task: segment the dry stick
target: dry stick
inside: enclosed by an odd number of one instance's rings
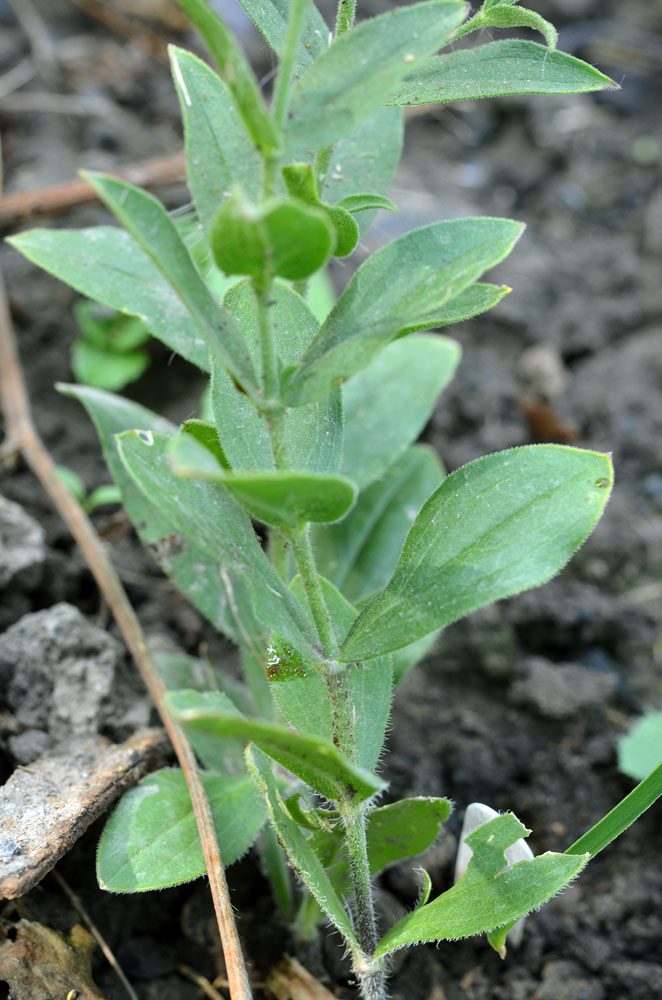
[[[84,906],[80,898],[57,870],[52,870],[51,874],[77,911],[100,948],[109,964],[113,969],[125,989],[131,1000],[138,1000],[138,997],[109,946]]]
[[[35,214],[54,214],[78,205],[98,200],[98,195],[86,181],[76,180],[32,191],[13,193],[0,198],[0,227],[9,227]],[[151,159],[116,170],[113,174],[140,187],[147,187],[178,180],[185,175],[185,158],[183,153]]]
[[[231,1000],[251,1000],[251,990],[244,962],[211,811],[198,770],[194,754],[183,732],[174,722],[165,708],[163,699],[166,689],[146,645],[142,629],[119,579],[86,515],[58,477],[50,457],[34,428],[2,278],[0,273],[0,394],[7,438],[0,450],[0,458],[10,458],[20,452],[38,479],[79,545],[101,591],[112,612],[144,682],[158,710],[185,776],[200,836],[225,958]]]

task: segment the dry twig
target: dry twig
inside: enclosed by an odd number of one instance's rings
[[[5,294],[4,285],[0,274],[0,394],[5,423],[6,439],[0,451],[0,457],[11,458],[12,454],[21,453],[63,518],[81,550],[105,599],[109,605],[144,682],[158,710],[185,776],[200,836],[225,958],[232,1000],[250,1000],[251,992],[231,903],[212,815],[192,749],[182,730],[173,721],[164,704],[165,687],[146,644],[140,624],[118,576],[86,515],[58,477],[53,462],[36,432],[33,422]]]
[[[18,192],[0,197],[0,228],[8,228],[36,214],[56,214],[78,205],[98,201],[98,195],[86,181],[77,180],[27,192]],[[120,178],[141,187],[150,187],[179,180],[185,174],[185,159],[183,153],[155,158],[121,168],[113,173]]]

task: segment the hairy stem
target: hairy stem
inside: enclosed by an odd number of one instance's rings
[[[363,1000],[385,1000],[385,977],[382,969],[373,965],[370,960],[377,945],[377,933],[371,877],[367,852],[366,829],[367,808],[364,803],[358,807],[339,804],[339,810],[343,820],[345,835],[345,844],[349,860],[354,893],[354,913],[355,929],[359,943],[367,961],[364,967],[354,967],[359,978]]]
[[[293,553],[302,581],[317,630],[324,655],[330,660],[335,660],[339,653],[339,645],[331,624],[330,618],[322,590],[309,537],[307,526],[297,532],[292,532],[290,538]]]
[[[291,92],[293,79],[295,74],[298,48],[301,38],[306,12],[307,14],[309,0],[292,0],[289,10],[289,17],[285,42],[275,86],[272,110],[272,118],[277,130],[281,131],[285,120]]]
[[[352,28],[354,21],[356,6],[356,0],[339,0],[336,19],[336,39]]]
[[[274,305],[273,294],[273,281],[262,283],[253,282],[257,308],[258,330],[262,370],[262,387],[264,399],[263,409],[268,423],[275,465],[277,469],[287,468],[287,460],[285,440],[284,411],[280,398],[279,365],[274,336],[271,313]]]

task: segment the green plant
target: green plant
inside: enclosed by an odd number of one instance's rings
[[[58,476],[70,492],[80,504],[83,510],[88,514],[98,507],[107,504],[117,504],[122,502],[122,494],[117,484],[105,484],[96,488],[88,494],[85,485],[80,476],[68,467],[59,465],[56,469]]]
[[[140,318],[116,312],[89,300],[80,300],[74,307],[74,314],[80,334],[71,347],[71,368],[78,382],[109,390],[119,390],[142,375],[149,364],[149,355],[143,346],[151,337],[150,332]]]
[[[478,280],[512,250],[524,227],[505,219],[466,219],[432,223],[398,238],[366,259],[327,316],[306,304],[309,284],[331,256],[348,256],[377,211],[395,208],[385,196],[400,153],[403,105],[521,93],[598,91],[612,82],[590,66],[556,50],[553,27],[509,0],[487,0],[470,22],[463,0],[427,0],[354,25],[354,0],[340,0],[334,40],[315,7],[303,0],[242,0],[280,59],[271,110],[267,110],[251,70],[225,27],[203,0],[178,0],[203,34],[221,75],[187,52],[172,48],[172,68],[184,120],[188,177],[197,220],[173,220],[153,196],[111,177],[89,173],[88,180],[122,226],[76,232],[31,231],[11,240],[27,256],[98,302],[142,319],[156,337],[210,375],[213,420],[186,420],[180,429],[141,406],[90,386],[61,387],[85,406],[98,429],[107,461],[137,531],[175,583],[240,649],[246,683],[240,684],[188,657],[161,657],[171,711],[186,729],[202,764],[225,861],[239,857],[255,840],[283,911],[304,938],[324,915],[343,935],[365,998],[383,997],[386,960],[394,949],[419,942],[486,932],[501,953],[509,926],[562,888],[661,791],[659,774],[563,854],[546,854],[505,868],[504,851],[528,832],[512,814],[496,817],[470,834],[471,861],[460,883],[429,903],[429,878],[417,908],[377,940],[371,877],[394,860],[419,854],[435,839],[452,806],[445,798],[416,798],[377,807],[384,782],[377,773],[394,684],[418,661],[444,626],[483,605],[544,582],[557,573],[596,525],[612,487],[609,456],[556,445],[519,448],[484,457],[446,477],[434,452],[414,443],[459,360],[459,346],[447,337],[419,332],[464,320],[495,305],[510,289]],[[204,864],[182,775],[167,769],[145,779],[125,797],[105,828],[97,860],[100,883],[117,892],[167,886],[203,874]],[[482,26],[540,28],[549,45],[511,39],[438,54],[460,35]],[[295,900],[285,855],[304,883]],[[252,521],[261,521],[267,546],[261,546]]]

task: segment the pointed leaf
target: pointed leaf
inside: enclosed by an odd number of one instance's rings
[[[342,517],[353,505],[357,492],[356,485],[346,478],[326,474],[276,470],[233,472],[224,469],[213,454],[189,434],[184,433],[177,436],[171,443],[169,453],[173,470],[177,477],[220,484],[225,487],[254,518],[278,527],[295,529],[309,522],[333,522]]]
[[[546,902],[572,880],[586,864],[589,855],[573,856],[549,853],[509,867],[504,853],[506,848],[530,832],[511,813],[498,817],[474,831],[466,840],[473,852],[467,872],[454,887],[402,919],[382,938],[375,952],[375,958],[382,957],[401,947],[421,942],[461,938],[488,931],[518,918]]]
[[[642,780],[658,765],[662,763],[662,711],[651,711],[639,718],[629,733],[620,739],[618,746],[618,765],[621,772],[635,779]]]
[[[254,143],[267,156],[278,148],[279,140],[262,98],[257,80],[245,56],[226,25],[206,0],[177,0],[179,5],[189,17],[203,37],[220,72],[231,92],[239,112]]]
[[[455,297],[437,312],[435,326],[440,327],[459,323],[487,311],[496,305],[513,290],[507,286],[496,286],[491,284],[476,282]]]
[[[476,47],[434,57],[424,62],[407,77],[391,97],[389,103],[404,106],[482,98],[515,94],[558,94],[588,92],[617,87],[612,80],[587,63],[558,50],[550,51],[546,46],[533,42],[514,39],[492,42]]]
[[[224,369],[212,361],[212,403],[216,422],[225,453],[235,470],[274,469],[275,464],[267,421],[237,387]],[[343,416],[341,390],[336,390],[323,400],[290,410],[284,417],[286,454],[289,466],[293,469],[315,472],[338,472],[341,464]],[[319,330],[319,323],[300,295],[276,281],[273,287],[273,329],[278,354],[284,365],[295,364]],[[257,316],[255,298],[249,281],[243,279],[230,288],[224,298],[224,305],[238,324],[252,357],[256,370],[261,374],[261,361],[257,332]]]
[[[284,393],[288,405],[298,405],[319,398],[369,364],[375,355],[396,337],[418,330],[433,328],[450,301],[462,292],[485,271],[506,257],[522,233],[522,224],[510,220],[482,218],[439,222],[413,231],[393,241],[370,256],[353,277],[296,370],[287,376]]]
[[[349,380],[342,388],[345,420],[343,474],[352,479],[362,489],[381,476],[420,435],[433,411],[438,395],[453,376],[460,359],[460,345],[446,337],[416,334],[391,343],[362,371]]]
[[[315,671],[316,664],[305,661],[292,652],[279,638],[273,635],[268,663],[268,673],[272,682],[271,689],[284,716],[296,729],[334,742],[333,718],[326,681]],[[351,738],[355,749],[353,760],[360,766],[370,771],[376,768],[383,746],[390,710],[392,685],[390,657],[374,659],[367,668],[360,664],[352,664],[345,673],[343,680],[355,722],[355,728]],[[355,610],[331,583],[322,578],[320,582],[332,625],[338,641],[342,642],[357,614]],[[305,607],[305,593],[301,579],[298,575],[289,586]]]
[[[354,130],[385,102],[417,60],[433,54],[445,43],[464,17],[466,6],[461,0],[429,0],[407,7],[397,9],[365,21],[339,38],[323,52],[301,78],[294,91],[286,126],[287,157],[291,159],[296,154],[310,152],[334,143]]]
[[[113,226],[100,226],[76,231],[35,229],[8,238],[8,242],[37,265],[95,301],[129,315],[139,317],[152,334],[177,353],[203,370],[208,370],[208,347],[181,299],[147,254],[127,232]]]
[[[384,197],[387,193],[399,161],[403,139],[403,109],[393,107],[379,109],[354,131],[335,146],[332,161],[322,184],[321,197],[327,202],[336,203],[346,196],[352,196],[358,191],[369,191]],[[365,211],[358,215],[357,222],[362,236],[368,230],[375,216],[376,211]]]
[[[509,450],[476,460],[449,476],[428,500],[413,524],[391,582],[364,608],[342,647],[342,660],[364,659],[396,649],[491,602],[547,581],[559,571],[591,532],[604,508],[613,482],[610,456],[558,445],[540,445]]]
[[[261,162],[250,136],[235,106],[227,86],[212,69],[191,53],[171,45],[169,52],[173,76],[177,89],[184,126],[188,184],[199,220],[208,234],[214,216],[234,184],[240,184],[248,198],[258,198],[261,179]]]
[[[164,769],[148,775],[124,796],[104,827],[97,855],[97,877],[102,888],[115,892],[137,892],[163,888],[194,879],[206,873],[206,866],[184,776],[180,769]],[[252,781],[248,777],[231,778],[205,773],[202,778],[212,811],[224,865],[232,864],[249,849],[265,820],[265,810]]]
[[[200,708],[191,708],[194,692],[186,692],[186,707],[181,707],[180,693],[174,692],[166,696],[167,707],[186,731],[208,732],[222,739],[237,738],[253,742],[262,750],[308,784],[321,795],[332,800],[360,802],[384,788],[384,782],[364,769],[358,767],[345,758],[331,742],[305,734],[297,733],[285,726],[254,718],[246,718],[226,712],[208,710],[200,696]]]
[[[130,431],[118,436],[118,451],[124,466],[140,490],[164,515],[175,527],[176,531],[223,566],[240,576],[250,588],[257,616],[271,628],[275,628],[298,648],[310,655],[314,655],[305,633],[305,618],[303,612],[277,574],[260,546],[248,516],[223,486],[176,478],[166,457],[171,438],[161,433],[149,431]]]
[[[289,0],[240,0],[241,5],[276,53],[281,56],[285,41],[289,11]],[[323,18],[314,4],[310,1],[297,54],[296,74],[300,75],[325,49],[329,43],[330,32]]]
[[[243,753],[244,743],[241,739],[227,740],[220,740],[213,735],[205,732],[192,732],[188,735],[190,743],[203,767],[218,774],[232,777],[245,775]],[[227,694],[219,690],[179,689],[168,688],[176,695],[178,705],[182,710],[188,707],[199,708],[203,706],[209,712],[218,711],[231,714],[240,715],[239,709]]]
[[[198,609],[218,628],[237,643],[260,648],[264,641],[264,628],[256,620],[249,591],[245,583],[226,567],[219,568],[218,558],[180,534],[176,526],[140,491],[122,463],[117,450],[115,435],[135,427],[148,426],[167,435],[175,435],[175,427],[151,411],[127,399],[88,387],[59,384],[59,391],[80,401],[93,421],[101,442],[105,459],[112,476],[120,489],[124,506],[141,539],[162,569]]]
[[[427,446],[415,446],[406,451],[382,476],[361,493],[354,508],[344,520],[336,525],[314,527],[312,537],[319,572],[336,585],[349,601],[359,604],[386,585],[396,567],[406,537],[414,519],[425,502],[442,481],[443,472],[435,452]]]
[[[526,8],[516,7],[512,0],[505,0],[501,3],[484,4],[480,11],[460,28],[455,37],[459,38],[475,30],[493,27],[511,28],[522,27],[528,27],[543,34],[550,50],[555,50],[558,38],[558,32],[552,24],[537,13]]]
[[[267,759],[258,749],[248,747],[246,757],[250,772],[266,799],[272,823],[281,842],[284,846],[291,863],[307,886],[320,907],[334,925],[343,935],[346,941],[358,951],[359,947],[354,935],[350,919],[323,866],[314,852],[308,844],[297,824],[290,816],[280,796]]]
[[[174,224],[159,201],[150,194],[123,181],[102,174],[84,173],[85,177],[107,206],[152,259],[186,309],[210,351],[233,375],[246,391],[257,391],[255,373],[239,331],[229,315],[219,306],[200,276]]]
[[[377,210],[382,209],[390,211],[397,211],[397,206],[387,198],[376,194],[357,194],[353,195],[349,195],[339,200],[337,204],[353,214],[362,212],[368,210]]]

